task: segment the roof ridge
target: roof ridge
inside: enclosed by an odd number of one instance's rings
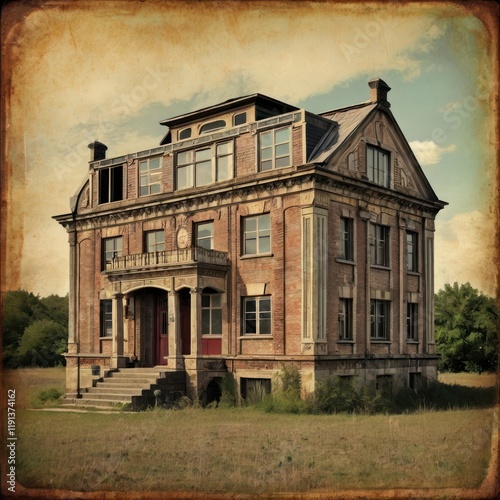
[[[337,112],[350,110],[354,109],[358,109],[370,105],[375,105],[378,103],[369,100],[358,104],[346,106],[339,108],[337,108],[319,113],[318,114],[319,116],[323,116],[328,114]]]

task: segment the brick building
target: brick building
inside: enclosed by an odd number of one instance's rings
[[[270,390],[273,375],[286,363],[293,363],[300,369],[304,391],[313,391],[317,380],[326,375],[358,376],[364,384],[388,390],[415,385],[421,377],[436,378],[433,317],[433,260],[434,218],[446,204],[437,198],[389,109],[387,84],[378,78],[369,82],[369,101],[317,115],[257,93],[162,121],[168,131],[157,148],[106,160],[107,147],[97,141],[90,145],[91,159],[86,177],[70,203],[72,212],[54,218],[68,230],[70,247],[70,321],[67,360],[67,393],[84,392],[109,373],[150,367],[160,377],[173,372],[183,373],[187,392],[205,399],[216,381],[232,371],[242,396],[258,385]]]

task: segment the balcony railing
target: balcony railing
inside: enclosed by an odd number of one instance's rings
[[[198,262],[200,263],[224,266],[228,265],[228,258],[226,252],[211,250],[199,247],[194,247],[180,250],[152,252],[128,255],[117,257],[106,263],[106,271],[112,271],[130,269],[150,268],[180,264],[186,264]]]

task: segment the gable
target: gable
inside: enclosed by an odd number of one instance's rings
[[[367,162],[367,154],[370,149],[383,153],[387,153],[389,157],[389,188],[396,192],[429,201],[439,201],[392,114],[388,109],[379,108],[367,113],[355,126],[351,126],[351,133],[337,144],[335,148],[324,161],[327,168],[362,181],[369,181],[370,174]],[[342,132],[342,123],[339,123],[340,136]]]

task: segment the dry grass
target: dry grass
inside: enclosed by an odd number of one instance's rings
[[[17,389],[17,444],[17,478],[23,486],[34,488],[59,488],[83,491],[100,490],[239,492],[243,493],[302,492],[364,488],[467,488],[479,486],[486,472],[490,457],[491,429],[496,416],[493,408],[440,412],[424,412],[406,415],[351,416],[347,415],[288,415],[266,414],[253,409],[211,410],[188,409],[180,411],[157,410],[140,413],[119,412],[115,414],[69,413],[21,410],[42,390],[63,385],[64,369],[33,370],[6,372],[5,385]]]
[[[438,377],[438,381],[443,383],[460,385],[470,387],[496,387],[498,383],[498,375],[493,373],[484,373],[480,374],[470,373],[439,373]]]

